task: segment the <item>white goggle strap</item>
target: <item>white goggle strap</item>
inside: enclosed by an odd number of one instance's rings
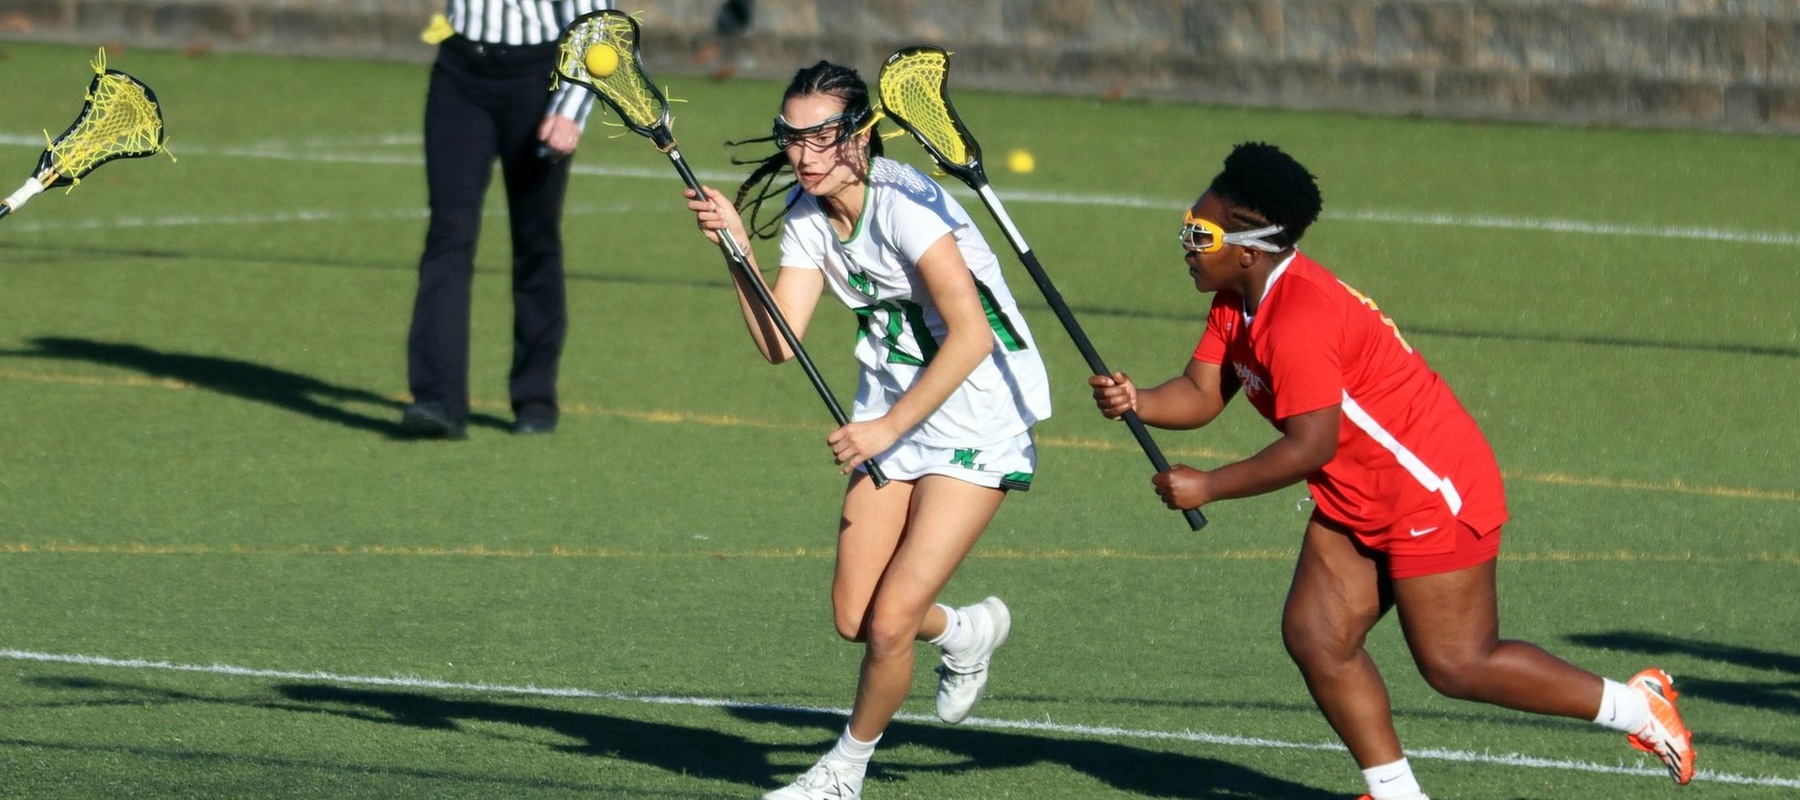
[[[1222,238],[1224,243],[1242,246],[1272,253],[1280,252],[1284,247],[1262,240],[1262,237],[1275,235],[1283,231],[1283,226],[1277,225],[1272,225],[1267,227],[1251,230],[1225,233]]]

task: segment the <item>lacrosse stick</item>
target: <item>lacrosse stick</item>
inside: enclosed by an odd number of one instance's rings
[[[678,149],[670,128],[671,120],[666,97],[645,74],[638,45],[638,22],[627,13],[605,9],[577,17],[564,31],[559,43],[558,77],[590,90],[612,109],[627,128],[650,139],[670,160],[687,186],[700,197],[705,197],[702,187]],[[720,231],[719,244],[731,266],[742,274],[840,427],[850,421],[816,368],[761,279],[751,267],[743,246],[727,231]],[[863,463],[876,487],[885,486],[888,480],[872,458]]]
[[[113,159],[146,157],[163,151],[165,136],[161,111],[155,93],[144,84],[126,73],[105,68],[105,51],[101,50],[92,64],[97,74],[89,86],[83,108],[73,124],[58,137],[49,141],[32,175],[16,192],[0,201],[0,219],[5,217],[48,188],[77,185],[86,174]]]
[[[1005,232],[1010,243],[1092,371],[1105,377],[1111,374],[989,184],[981,158],[979,145],[964,125],[945,94],[948,70],[948,52],[936,47],[920,46],[903,49],[888,58],[878,76],[878,90],[885,114],[917,139],[940,167],[974,189]],[[1158,473],[1166,471],[1171,467],[1136,413],[1128,412],[1122,416]],[[1186,509],[1182,511],[1193,531],[1202,529],[1208,521],[1198,509]]]

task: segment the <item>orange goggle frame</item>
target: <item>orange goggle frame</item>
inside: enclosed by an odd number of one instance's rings
[[[1283,247],[1266,241],[1262,238],[1278,234],[1284,230],[1283,226],[1273,225],[1248,231],[1226,232],[1217,223],[1194,215],[1191,210],[1186,213],[1180,237],[1183,247],[1189,251],[1202,254],[1216,253],[1229,244],[1248,247],[1272,253],[1282,251]]]

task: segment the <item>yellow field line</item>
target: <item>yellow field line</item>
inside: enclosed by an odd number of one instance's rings
[[[492,548],[480,545],[453,547],[344,545],[332,546],[294,545],[283,546],[215,545],[194,544],[160,545],[146,543],[94,544],[74,542],[0,542],[0,554],[168,555],[181,556],[365,556],[528,559],[537,558],[564,558],[590,560],[658,559],[715,559],[830,560],[835,555],[831,547],[676,551],[552,546],[544,548]],[[1297,554],[1293,549],[1232,549],[1215,551],[1141,552],[1110,548],[1031,550],[978,548],[969,558],[999,561],[1138,561],[1161,562],[1208,561],[1291,562]],[[1551,551],[1506,552],[1501,560],[1511,563],[1656,563],[1800,565],[1800,552],[1762,551],[1727,555],[1612,550],[1587,552]]]
[[[1695,484],[1679,479],[1653,481],[1572,475],[1561,473],[1528,473],[1508,472],[1505,479],[1550,485],[1694,495],[1711,497],[1800,503],[1800,491]],[[567,403],[562,406],[563,413],[584,416],[609,416],[662,424],[686,424],[767,429],[824,431],[824,426],[815,422],[780,421],[727,414],[713,414],[674,410],[610,408],[586,403]],[[133,376],[89,376],[31,372],[0,368],[0,379],[80,385],[189,389],[203,388],[193,383],[174,379]],[[1039,446],[1106,452],[1136,450],[1135,442],[1060,436],[1039,436]],[[1241,454],[1205,448],[1188,447],[1164,450],[1171,459],[1206,459],[1225,462],[1245,457]],[[506,411],[511,408],[507,402],[475,400],[472,407],[489,411]],[[407,397],[396,395],[390,398],[403,403]]]
[[[1693,485],[1679,479],[1662,482],[1652,482],[1627,479],[1611,479],[1576,476],[1559,473],[1541,473],[1537,474],[1509,474],[1505,477],[1557,485],[1697,494],[1718,497],[1795,502],[1800,500],[1800,492],[1757,489],[1738,487]]]
[[[102,386],[149,387],[176,389],[185,389],[198,388],[195,384],[172,379],[152,378],[137,376],[91,376],[39,373],[14,370],[0,369],[0,379],[65,384]]]

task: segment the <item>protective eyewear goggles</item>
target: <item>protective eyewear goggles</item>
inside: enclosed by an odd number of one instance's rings
[[[1284,230],[1283,226],[1274,225],[1246,231],[1226,232],[1217,223],[1194,215],[1190,209],[1185,216],[1180,236],[1181,243],[1186,250],[1202,254],[1216,253],[1228,245],[1237,245],[1272,253],[1280,252],[1284,247],[1264,240],[1264,237],[1276,235]]]
[[[828,118],[810,127],[802,128],[795,127],[779,114],[774,120],[772,138],[777,147],[785,149],[796,144],[803,144],[814,150],[825,150],[842,143],[858,132],[859,115],[843,112]]]

